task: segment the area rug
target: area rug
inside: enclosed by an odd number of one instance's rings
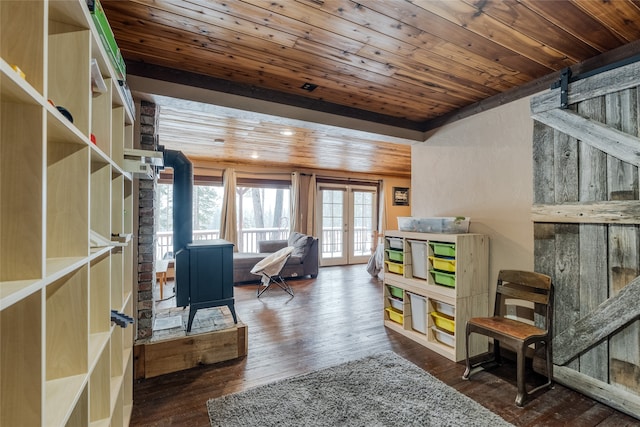
[[[498,427],[512,425],[476,402],[440,381],[415,365],[392,352],[386,352],[303,375],[261,386],[235,394],[209,400],[207,406],[212,426],[367,426],[459,426]]]

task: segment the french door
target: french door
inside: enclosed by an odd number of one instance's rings
[[[377,222],[377,186],[331,184],[319,183],[318,188],[318,216],[320,255],[320,262],[322,266],[366,263],[371,255],[374,229]]]

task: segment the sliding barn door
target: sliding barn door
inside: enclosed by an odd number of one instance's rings
[[[640,419],[640,238],[640,211],[638,169],[640,162],[640,142],[638,130],[640,66],[636,63],[608,71],[567,84],[568,94],[562,109],[561,88],[553,89],[532,99],[531,107],[534,120],[533,157],[534,165],[534,205],[532,210],[535,240],[535,270],[552,276],[556,291],[553,351],[555,379]]]

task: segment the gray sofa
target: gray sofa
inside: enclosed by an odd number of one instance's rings
[[[247,283],[254,283],[260,281],[260,277],[249,272],[255,265],[269,254],[287,246],[294,246],[294,251],[282,269],[281,276],[285,278],[317,277],[319,265],[318,238],[292,232],[288,240],[280,240],[258,241],[258,247],[259,253],[234,253],[233,257],[234,265],[234,284]]]

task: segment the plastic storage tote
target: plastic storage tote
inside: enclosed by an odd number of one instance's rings
[[[427,218],[413,217],[397,217],[399,230],[404,231],[431,233],[441,233],[458,234],[467,233],[469,228],[470,218],[468,217],[431,217]]]
[[[434,256],[455,257],[455,243],[428,242],[432,248]]]
[[[431,299],[431,302],[435,311],[453,317],[455,317],[455,307],[449,304],[435,300]]]
[[[403,299],[403,289],[389,285],[387,285],[389,292],[392,296],[401,300]]]
[[[435,270],[430,270],[434,277],[434,280],[437,284],[450,287],[455,287],[455,273],[451,273],[443,272]]]
[[[403,311],[403,301],[401,298],[389,297],[388,298],[389,302],[391,307],[395,308],[396,310]]]
[[[455,336],[445,331],[439,329],[435,326],[432,326],[431,328],[437,341],[441,342],[442,343],[451,347],[455,346]]]
[[[387,237],[388,244],[389,248],[403,250],[403,240],[402,238],[392,237]]]
[[[402,275],[403,274],[404,270],[403,264],[401,264],[389,261],[384,261],[387,265],[388,269],[389,272]]]
[[[390,320],[391,320],[402,325],[404,316],[403,317],[403,312],[397,310],[392,307],[388,307],[385,309],[387,312]]]
[[[402,263],[404,258],[404,254],[401,250],[387,249],[386,250],[389,260],[398,262]]]
[[[432,264],[434,269],[444,271],[451,272],[455,272],[456,263],[455,259],[445,258],[430,256],[429,258]]]
[[[407,292],[410,297],[411,305],[411,325],[413,329],[426,335],[427,328],[426,319],[426,298],[422,296]]]
[[[437,327],[443,330],[447,331],[451,333],[455,333],[455,319],[443,314],[434,311],[430,313]]]
[[[408,240],[411,246],[412,268],[412,275],[416,278],[427,279],[427,275],[428,271],[426,262],[428,254],[427,247],[427,242],[422,241]]]

